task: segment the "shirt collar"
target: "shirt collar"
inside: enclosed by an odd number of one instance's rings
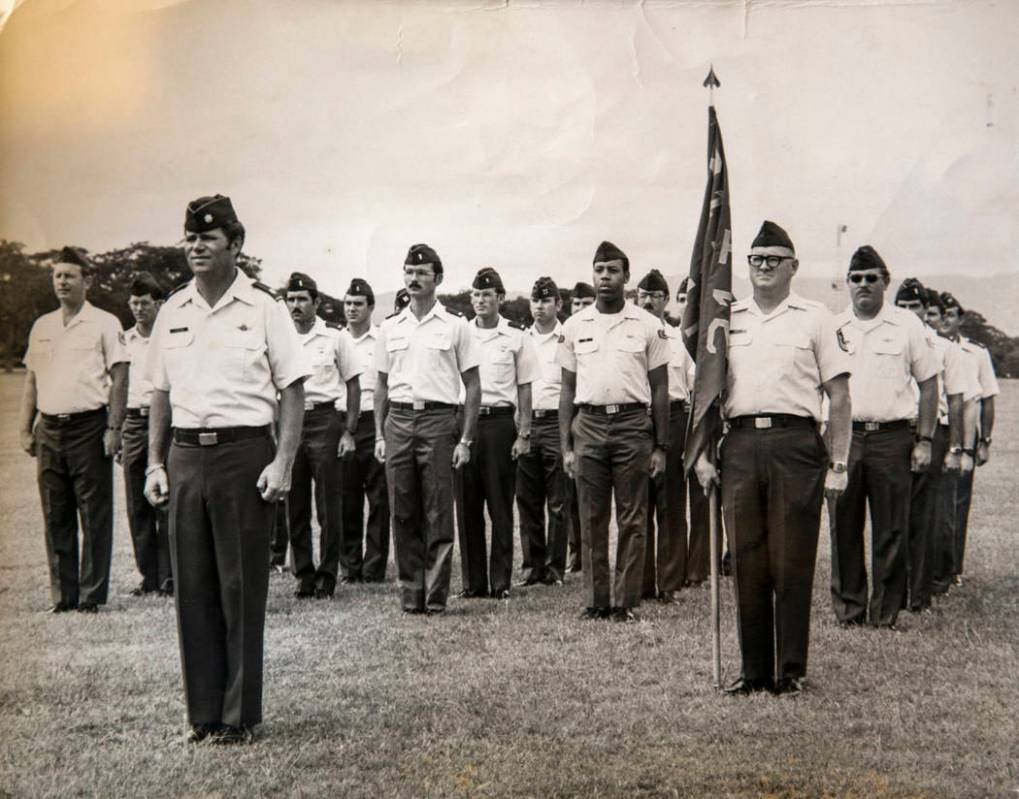
[[[557,339],[560,334],[561,336],[562,327],[562,323],[557,319],[551,332],[546,334],[540,333],[534,325],[532,324],[528,331],[531,336],[542,342],[547,341],[549,337],[555,336]]]
[[[86,299],[78,313],[74,315],[67,325],[63,325],[60,317],[62,312],[59,308],[56,313],[56,317],[59,325],[65,330],[71,329],[80,323],[93,321],[97,315],[98,309]]]
[[[449,315],[445,308],[440,301],[436,300],[434,304],[427,314],[418,321],[411,309],[410,305],[404,308],[397,319],[399,323],[409,321],[419,325],[423,324],[433,317],[438,318],[443,321],[448,321]]]
[[[235,268],[235,274],[234,279],[215,307],[223,307],[235,298],[249,305],[255,305],[253,282],[240,268]],[[185,289],[181,291],[182,297],[181,305],[191,302],[196,302],[207,307],[209,306],[197,291],[197,279],[192,279]]]
[[[355,337],[349,325],[348,325],[346,329],[352,340],[356,343],[358,343],[368,338],[376,338],[378,333],[378,326],[374,324],[370,324],[365,333],[360,336]]]
[[[299,334],[303,343],[310,341],[318,336],[322,336],[327,335],[328,329],[324,320],[320,317],[316,317],[311,327],[307,333]]]

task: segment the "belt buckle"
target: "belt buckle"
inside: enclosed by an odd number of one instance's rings
[[[70,421],[71,417],[71,414],[58,414],[57,417],[58,422],[63,423]]]
[[[489,407],[485,407],[483,406],[479,408],[479,415],[485,416],[486,415],[490,415],[493,410]]]
[[[315,405],[312,401],[308,401],[306,400],[304,404],[304,409],[305,411],[309,411],[313,410]]]
[[[146,406],[144,406],[139,409],[141,417],[147,417],[149,414],[150,409]]]
[[[773,421],[771,417],[754,417],[754,425],[755,429],[769,429],[773,427]]]
[[[618,404],[611,404],[605,406],[605,410],[606,414],[615,414],[619,412],[620,408]]]
[[[414,411],[420,411],[425,409],[425,401],[412,401],[412,407]]]
[[[201,446],[213,446],[218,444],[218,433],[214,431],[210,432],[200,432],[198,435],[198,441]]]
[[[872,432],[880,430],[880,422],[864,422],[864,430],[868,432]]]

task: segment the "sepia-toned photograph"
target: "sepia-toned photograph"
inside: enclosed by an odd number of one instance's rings
[[[0,0],[0,797],[299,797],[907,799],[1010,797],[1019,792],[1019,495],[1019,47],[1019,3],[986,0]]]

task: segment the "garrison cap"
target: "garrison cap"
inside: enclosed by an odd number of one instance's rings
[[[90,262],[84,255],[82,251],[77,248],[69,246],[64,246],[61,250],[60,254],[57,260],[58,263],[65,263],[77,265],[84,271],[91,272],[94,268]]]
[[[639,282],[637,288],[648,292],[657,291],[664,292],[667,296],[669,293],[669,289],[667,281],[658,269],[651,269]]]
[[[287,285],[287,291],[307,291],[317,295],[317,283],[309,276],[303,273],[295,272],[290,275]]]
[[[898,289],[895,298],[895,302],[907,302],[918,301],[926,305],[927,303],[927,293],[921,282],[915,278],[906,278],[901,284]]]
[[[532,287],[531,300],[552,299],[559,299],[558,287],[552,278],[547,276],[542,276],[537,279]]]
[[[186,210],[185,230],[189,232],[204,232],[239,221],[229,197],[217,194],[212,196],[201,197],[189,203]]]
[[[849,266],[849,271],[861,271],[875,269],[880,269],[887,275],[889,271],[884,261],[874,248],[869,245],[863,245],[856,250],[851,259]]]
[[[493,289],[498,293],[505,293],[504,287],[499,274],[494,268],[486,267],[478,271],[472,283],[472,288],[480,290],[487,289]]]
[[[410,295],[406,288],[402,288],[397,291],[394,300],[394,307],[396,311],[400,311],[409,305],[410,301]]]
[[[441,261],[436,251],[426,244],[420,243],[410,247],[405,260],[405,265],[414,265],[433,264],[437,272],[441,271],[442,265]]]
[[[963,315],[965,312],[958,300],[949,292],[942,292],[940,298],[944,309],[954,308],[958,309],[958,314]]]
[[[784,247],[794,252],[795,250],[792,240],[784,229],[777,224],[769,220],[765,220],[752,243],[751,247]]]
[[[936,307],[943,313],[945,306],[940,293],[934,288],[928,287],[924,289],[925,297],[924,302],[927,307]]]
[[[365,296],[369,305],[374,305],[375,300],[372,288],[366,281],[360,278],[353,278],[346,292],[347,295],[358,296]]]
[[[596,292],[592,285],[585,282],[577,282],[573,288],[571,295],[574,298],[596,298],[597,296]]]
[[[604,240],[598,247],[594,256],[593,262],[606,262],[614,260],[622,260],[627,269],[629,264],[627,256],[617,246],[612,243]]]

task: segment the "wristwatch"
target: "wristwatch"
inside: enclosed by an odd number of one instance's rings
[[[834,461],[829,463],[829,469],[834,472],[838,474],[844,474],[847,470],[847,463],[843,461]]]
[[[971,457],[975,457],[975,451],[974,449],[962,448],[961,451],[962,454],[967,455]]]
[[[948,452],[952,455],[959,455],[966,451],[960,446],[956,445],[956,446],[949,447]]]
[[[992,442],[992,439],[989,435],[988,437],[984,437],[980,439],[980,443],[983,443],[985,446],[990,447]]]
[[[473,442],[473,440],[465,436],[460,439],[458,443],[468,447],[469,448]]]
[[[654,447],[663,451],[667,453],[670,447],[668,442],[663,443],[661,442],[656,442]]]
[[[932,435],[917,435],[916,438],[917,443],[921,443],[923,442],[928,443],[932,443],[933,439]]]

